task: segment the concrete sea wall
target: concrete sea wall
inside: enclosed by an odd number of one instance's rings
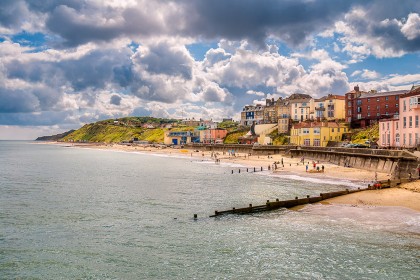
[[[393,179],[408,178],[411,172],[413,178],[417,178],[418,174],[417,168],[420,166],[420,159],[411,153],[404,150],[361,149],[353,148],[307,147],[301,147],[289,145],[287,146],[279,146],[261,145],[257,146],[249,145],[230,144],[226,145],[222,144],[209,145],[201,144],[189,144],[189,148],[207,151],[227,152],[232,151],[236,153],[245,153],[253,155],[269,155],[282,154],[300,158],[304,157],[308,159],[315,160],[324,161],[339,165],[380,172],[391,173]]]

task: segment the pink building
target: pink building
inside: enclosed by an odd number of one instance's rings
[[[213,129],[201,130],[200,133],[200,142],[205,143],[223,143],[223,139],[225,138],[227,134],[227,129],[215,128]]]
[[[396,147],[409,148],[420,147],[420,86],[413,86],[410,92],[400,96],[399,105],[399,115],[397,118],[380,120],[379,125],[379,147]]]

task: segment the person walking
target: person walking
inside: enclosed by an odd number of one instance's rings
[[[322,168],[322,172],[324,172],[324,165],[322,165],[321,170]]]
[[[308,172],[308,165],[306,165],[306,172]]]

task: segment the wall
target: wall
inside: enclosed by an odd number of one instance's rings
[[[282,146],[262,145],[257,146],[249,145],[242,145],[238,144],[232,145],[216,144],[212,145],[194,144],[187,145],[194,149],[209,151],[214,151],[227,152],[232,149],[237,153],[250,153],[253,155],[289,154],[294,157],[303,157],[328,162],[342,166],[347,166],[379,172],[384,172],[392,174],[392,179],[408,178],[410,172],[416,179],[417,169],[420,165],[420,159],[414,155],[404,150],[391,150],[369,149],[343,148],[315,147]]]

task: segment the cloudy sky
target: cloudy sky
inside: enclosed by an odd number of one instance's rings
[[[180,118],[191,117],[219,120],[228,116],[238,120],[242,106],[270,98],[286,97],[294,93],[305,93],[317,98],[330,93],[343,95],[357,84],[364,90],[374,89],[381,91],[408,89],[414,84],[420,84],[420,0],[353,0],[152,0],[2,0],[0,6],[0,139],[32,139],[38,136],[63,132],[97,120],[126,116],[146,116]]]

